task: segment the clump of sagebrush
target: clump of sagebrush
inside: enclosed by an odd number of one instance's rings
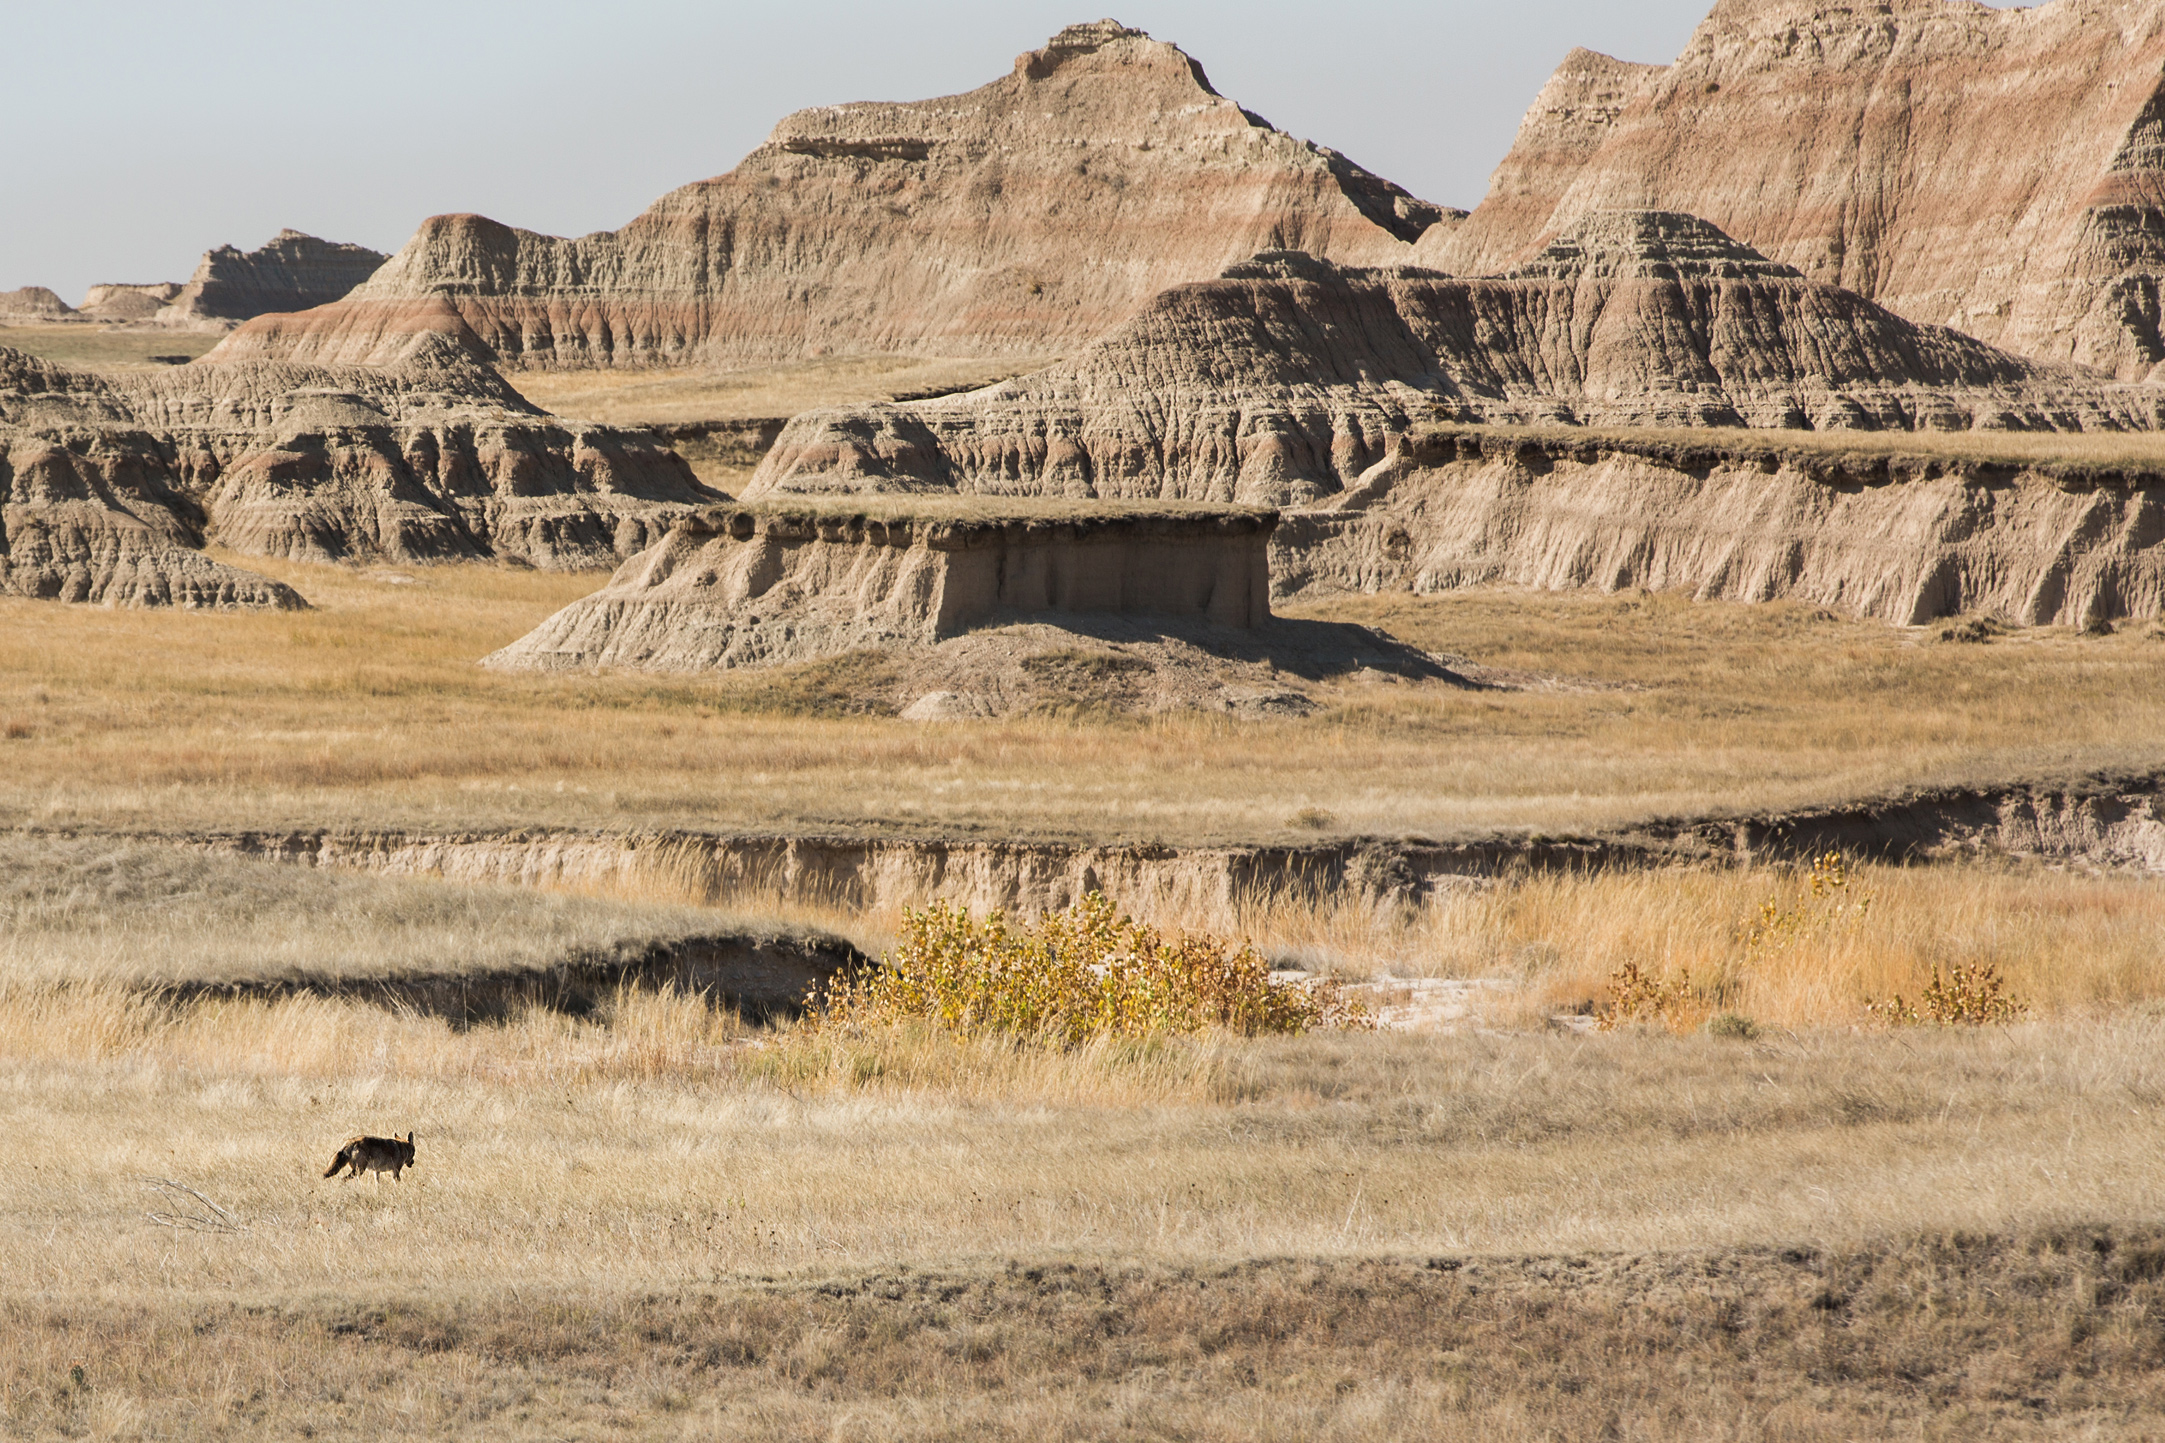
[[[880,968],[836,980],[812,996],[807,1025],[814,1032],[927,1022],[961,1039],[997,1034],[1071,1046],[1095,1039],[1191,1034],[1220,1029],[1242,1034],[1297,1033],[1320,1027],[1372,1027],[1373,1019],[1329,978],[1276,980],[1255,948],[1196,933],[1172,936],[1122,913],[1099,892],[1070,908],[1019,924],[997,909],[980,918],[945,901],[905,913],[899,942]]]
[[[1911,1003],[1901,994],[1866,1004],[1867,1013],[1875,1019],[1896,1026],[1932,1024],[1977,1026],[2012,1023],[2027,1015],[2029,1005],[2006,992],[2003,981],[1992,964],[1953,965],[1944,977],[1936,965],[1917,1003]]]
[[[1603,1032],[1627,1025],[1658,1025],[1680,1033],[1702,1022],[1730,1018],[1714,1033],[1725,1036],[1749,1036],[1734,1029],[1754,1025],[1735,1008],[1755,977],[1778,965],[1788,965],[1788,955],[1830,947],[1862,930],[1873,915],[1874,897],[1856,885],[1854,862],[1836,850],[1816,856],[1789,895],[1770,896],[1734,931],[1735,952],[1695,978],[1687,968],[1671,976],[1629,960],[1609,974],[1606,999],[1596,1012],[1597,1025]]]

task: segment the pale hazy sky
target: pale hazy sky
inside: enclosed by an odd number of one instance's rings
[[[428,214],[465,210],[559,235],[618,227],[671,187],[731,169],[787,111],[827,102],[935,97],[988,83],[1065,23],[1112,16],[1177,44],[1202,63],[1216,88],[1294,134],[1335,148],[1429,200],[1471,208],[1541,82],[1574,44],[1645,62],[1672,60],[1711,0],[1336,0],[1335,4],[1166,0],[921,0],[905,6],[833,0],[763,5],[666,0],[368,0],[368,4],[309,0],[1,0],[0,290],[42,283],[76,304],[91,282],[183,280],[210,245],[257,246],[283,226],[394,252]]]

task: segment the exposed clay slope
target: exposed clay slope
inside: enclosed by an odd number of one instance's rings
[[[919,102],[834,105],[793,113],[731,173],[675,190],[621,230],[564,240],[465,215],[437,216],[347,300],[303,314],[255,320],[226,341],[219,355],[382,363],[423,333],[472,340],[514,366],[591,366],[923,349],[947,355],[1042,354],[1067,349],[1109,329],[1168,285],[1209,276],[1261,248],[1294,247],[1362,263],[1392,259],[1442,213],[1333,153],[1279,132],[1212,89],[1197,64],[1175,47],[1106,20],[1067,28],[997,81],[966,94]]]
[[[116,605],[291,608],[303,604],[297,594],[280,583],[213,562],[201,554],[203,513],[177,480],[160,439],[136,424],[124,401],[94,377],[63,370],[16,351],[0,349],[0,594]]]
[[[273,362],[196,365],[114,379],[135,414],[170,442],[177,475],[202,498],[220,543],[239,551],[313,559],[447,560],[494,556],[553,570],[606,567],[650,545],[690,506],[715,500],[678,457],[646,433],[557,419],[527,404],[490,369],[434,341],[423,352],[389,368],[328,368]]]
[[[436,560],[493,555],[563,569],[608,566],[650,544],[695,504],[713,500],[680,459],[644,433],[556,420],[519,399],[492,371],[455,352],[439,350],[390,368],[323,368],[259,362],[99,377],[0,350],[0,484],[6,487],[4,588],[19,594],[72,600],[185,605],[297,605],[288,588],[211,562],[197,551],[208,534],[237,551],[320,559]]]
[[[1809,277],[1856,291],[1915,321],[1951,325],[2024,355],[2094,365],[2132,381],[2161,362],[2159,279],[2165,272],[2165,5],[2156,0],[2058,0],[2025,10],[1943,0],[1814,3],[1810,0],[1719,0],[1672,66],[1638,68],[1576,50],[1538,96],[1482,204],[1467,222],[1424,238],[1418,259],[1458,273],[1492,273],[1518,263],[1584,215],[1619,207],[1692,212]]]
[[[927,646],[998,619],[1138,614],[1187,623],[1251,629],[1269,619],[1267,540],[1276,518],[1269,512],[1123,512],[1097,516],[880,516],[799,506],[716,510],[680,522],[661,543],[624,564],[603,589],[555,614],[527,636],[487,658],[485,664],[507,670],[556,670],[610,666],[685,672],[785,662],[893,646]]]
[[[1426,419],[1671,426],[2089,429],[2152,428],[2165,411],[2165,390],[2115,386],[2088,372],[2041,367],[1944,328],[1915,326],[1851,293],[1805,280],[1688,216],[1634,212],[1594,215],[1506,277],[1466,280],[1415,269],[1343,270],[1298,254],[1263,255],[1213,281],[1176,287],[1071,361],[993,388],[939,400],[806,412],[785,428],[744,494],[898,490],[1181,498],[1298,505],[1339,491],[1382,457],[1389,438]]]
[[[1782,448],[1778,437],[1709,438],[1703,445],[1676,446],[1625,437],[1515,436],[1446,430],[1404,440],[1352,490],[1315,509],[1288,513],[1274,542],[1273,582],[1280,595],[1331,590],[1434,592],[1475,585],[1672,589],[1723,600],[1800,599],[1908,625],[1951,614],[1990,613],[2021,624],[2089,625],[2121,617],[2165,615],[2165,476],[2066,468],[2057,472],[1936,456],[1838,455]]]

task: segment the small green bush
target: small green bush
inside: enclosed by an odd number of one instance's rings
[[[1746,1041],[1756,1038],[1759,1028],[1752,1018],[1738,1012],[1720,1012],[1709,1018],[1703,1029],[1710,1037]]]
[[[1070,1046],[1095,1038],[1190,1034],[1218,1028],[1246,1034],[1303,1032],[1315,1027],[1372,1027],[1372,1017],[1329,979],[1275,980],[1255,949],[1200,935],[1170,937],[1121,913],[1099,892],[1075,906],[1018,926],[996,909],[980,919],[946,902],[906,912],[900,942],[879,969],[836,981],[812,996],[807,1025],[814,1030],[857,1029],[925,1020],[961,1039],[984,1034],[1008,1034]]]

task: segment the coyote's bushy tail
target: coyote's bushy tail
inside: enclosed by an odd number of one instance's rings
[[[322,1176],[327,1179],[336,1175],[349,1161],[349,1151],[341,1148],[330,1166]]]

